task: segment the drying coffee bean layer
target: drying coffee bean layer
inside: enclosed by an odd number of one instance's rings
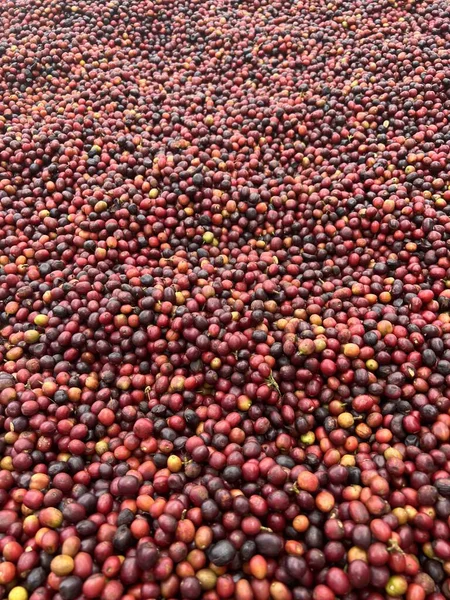
[[[3,0],[0,21],[0,597],[12,600],[446,600],[450,599],[450,10],[447,1],[365,0]]]

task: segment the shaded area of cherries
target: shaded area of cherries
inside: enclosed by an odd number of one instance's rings
[[[445,1],[288,0],[5,0],[1,10],[0,67],[0,596],[12,600],[197,600],[448,600],[450,594],[450,10]]]

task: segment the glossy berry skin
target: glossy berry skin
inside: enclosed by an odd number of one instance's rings
[[[389,2],[290,0],[58,1],[3,2],[0,36],[0,597],[15,600],[139,599],[235,600],[444,600],[450,597],[450,170],[450,90],[449,15],[441,0]]]

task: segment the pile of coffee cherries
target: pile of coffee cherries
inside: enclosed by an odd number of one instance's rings
[[[450,6],[443,0],[6,0],[1,5],[0,54],[0,598],[17,600],[450,600]]]

